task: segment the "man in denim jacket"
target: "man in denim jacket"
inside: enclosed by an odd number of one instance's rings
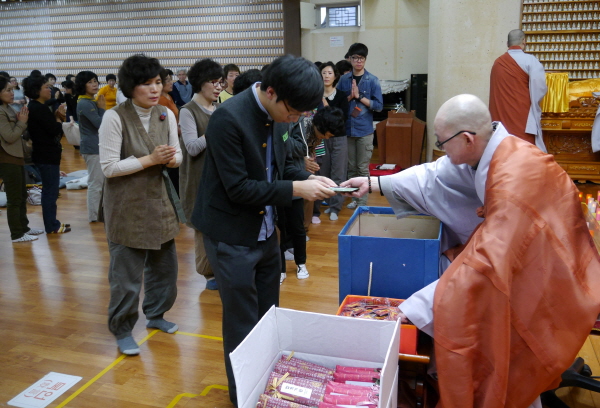
[[[348,53],[353,70],[340,78],[337,88],[348,96],[349,110],[346,125],[348,140],[348,178],[369,175],[369,164],[371,159],[373,147],[373,111],[381,112],[383,105],[381,89],[378,78],[365,69],[365,65],[368,53],[368,47],[361,43],[355,43],[350,46]],[[367,205],[368,193],[362,197],[354,199],[347,207],[353,209],[360,205]]]

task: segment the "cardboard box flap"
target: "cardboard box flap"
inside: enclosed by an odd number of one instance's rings
[[[390,238],[423,239],[438,239],[440,232],[440,221],[434,217],[428,216],[409,216],[404,218],[398,219],[392,214],[373,214],[366,212],[361,214],[350,227],[347,232],[347,235],[375,237]]]
[[[280,354],[279,344],[277,324],[276,307],[272,306],[250,333],[234,351],[230,354],[230,358],[236,382],[238,402],[245,401],[249,399],[252,394],[255,394],[255,389],[260,387],[261,381],[258,385],[250,381],[242,380],[257,374],[255,373],[267,373],[264,379],[261,392],[263,391],[269,374],[274,366],[276,357]],[[247,353],[248,350],[252,350],[251,354]],[[261,356],[261,358],[256,358],[256,356]]]

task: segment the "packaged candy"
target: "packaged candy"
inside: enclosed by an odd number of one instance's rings
[[[323,399],[325,392],[325,384],[318,381],[304,378],[292,377],[287,374],[282,375],[278,373],[272,372],[269,377],[266,388],[264,393],[270,396],[310,406],[318,406]]]
[[[377,384],[380,378],[380,373],[376,372],[370,373],[342,373],[334,372],[334,381],[344,383],[350,381],[367,382]]]
[[[382,368],[355,367],[353,367],[343,366],[337,365],[335,371],[335,372],[342,373],[352,373],[365,374],[380,373]]]
[[[361,408],[376,408],[378,404],[378,400],[376,401],[371,397],[359,396],[337,395],[333,395],[329,394],[324,396],[323,402],[328,404],[337,405],[349,405],[351,406],[356,405],[360,405]]]
[[[331,381],[326,384],[325,394],[336,394],[356,396],[377,396],[378,399],[379,391],[379,386],[375,385],[369,387],[365,386],[356,385],[341,383]]]
[[[333,380],[333,370],[331,370],[327,373],[319,372],[306,369],[291,365],[288,363],[282,360],[277,362],[274,368],[274,372],[281,374],[289,373],[291,376],[310,379],[317,380],[325,384],[328,381]]]
[[[334,370],[330,368],[322,366],[294,357],[293,356],[293,352],[289,355],[281,355],[280,362],[303,369],[332,375]]]

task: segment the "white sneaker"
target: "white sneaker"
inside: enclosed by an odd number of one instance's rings
[[[298,265],[297,274],[297,278],[300,279],[307,279],[309,276],[309,274],[306,268],[305,264],[300,264],[302,265]]]
[[[31,236],[34,235],[40,235],[44,233],[45,231],[43,230],[30,228],[30,229],[26,234]]]
[[[23,236],[17,239],[13,239],[12,241],[13,243],[24,242],[28,242],[37,240],[38,238],[37,236],[33,236],[26,234],[23,235]]]
[[[311,221],[313,225],[314,224],[320,224],[321,222],[321,221],[318,216],[313,216]]]
[[[292,261],[294,260],[294,256],[290,251],[289,249],[284,252],[284,256],[286,261]]]
[[[347,205],[347,208],[350,209],[355,209],[358,205],[359,204],[355,201],[353,201]]]
[[[286,273],[281,273],[280,280],[280,285],[282,284],[285,279],[286,279],[287,275]]]
[[[329,219],[332,221],[337,221],[338,219],[338,214],[333,212],[331,212],[329,216]]]

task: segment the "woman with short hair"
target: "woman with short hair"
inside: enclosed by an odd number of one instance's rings
[[[142,310],[147,318],[146,327],[159,329],[168,333],[174,333],[179,328],[176,324],[166,321],[163,316],[174,304],[177,294],[176,286],[178,270],[175,237],[179,231],[179,221],[185,222],[176,194],[164,167],[178,167],[182,157],[179,145],[175,117],[171,111],[158,103],[162,89],[161,66],[157,59],[138,54],[127,58],[120,67],[118,75],[121,90],[128,99],[123,103],[105,112],[99,131],[101,167],[106,178],[102,201],[102,209],[111,260],[109,270],[110,296],[108,323],[110,331],[115,335],[120,352],[129,355],[139,354],[140,350],[131,333],[138,318],[138,303],[143,279],[145,292]]]
[[[94,96],[98,91],[98,77],[93,71],[80,71],[75,78],[75,91],[78,96],[77,103],[77,114],[81,139],[80,146],[80,152],[85,160],[88,173],[87,206],[88,212],[88,221],[93,223],[97,221],[103,183],[105,178],[100,167],[99,152],[99,138],[98,133],[106,107],[106,102],[103,95],[99,95],[97,101],[94,101]]]
[[[218,63],[210,59],[205,59],[195,63],[188,72],[188,79],[192,86],[193,97],[191,101],[183,106],[180,113],[183,144],[182,146],[183,160],[180,170],[180,190],[184,212],[188,221],[187,226],[194,229],[195,241],[196,271],[207,279],[206,289],[216,290],[217,286],[213,272],[208,262],[201,232],[194,228],[190,221],[205,160],[206,139],[204,134],[210,118],[216,107],[216,103],[226,84],[223,78],[223,70]]]
[[[21,137],[27,128],[28,116],[28,108],[23,105],[18,114],[11,106],[13,99],[13,87],[5,77],[0,76],[0,176],[4,183],[7,201],[7,219],[11,235],[12,242],[27,242],[37,240],[37,235],[42,234],[43,230],[31,229],[28,224],[26,200],[27,192],[25,184],[24,155]]]
[[[61,175],[60,166],[62,151],[61,139],[63,135],[62,124],[66,117],[66,108],[62,105],[53,113],[46,104],[52,97],[52,86],[44,76],[33,75],[24,79],[22,83],[25,95],[30,99],[28,106],[29,112],[28,129],[32,144],[32,160],[40,174],[43,186],[41,196],[41,203],[45,230],[47,234],[60,233],[66,233],[71,231],[70,224],[61,223],[57,218],[57,203],[60,177]]]
[[[108,74],[106,77],[107,84],[98,91],[97,90],[98,97],[104,96],[107,110],[112,108],[117,105],[117,99],[116,76],[113,74]]]

